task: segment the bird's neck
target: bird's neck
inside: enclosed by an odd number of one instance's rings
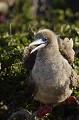
[[[39,59],[47,58],[51,58],[51,56],[54,56],[52,57],[57,56],[55,55],[59,53],[59,49],[55,47],[55,48],[51,46],[47,47],[46,47],[39,51],[38,52],[37,57],[41,58]]]

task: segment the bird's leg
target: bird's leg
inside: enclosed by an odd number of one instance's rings
[[[67,98],[64,102],[64,104],[71,104],[75,103],[79,104],[79,102],[76,98],[75,96],[71,96]]]
[[[38,117],[40,118],[44,116],[48,113],[52,112],[52,108],[49,106],[47,105],[43,105],[45,106],[41,106],[37,111],[37,117]]]

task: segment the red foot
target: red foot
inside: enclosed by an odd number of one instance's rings
[[[67,98],[64,102],[66,104],[70,104],[77,103],[77,99],[73,96],[71,96]]]
[[[37,117],[41,118],[42,117],[46,115],[48,113],[52,112],[52,108],[50,106],[46,105],[41,107],[40,107],[37,112]]]

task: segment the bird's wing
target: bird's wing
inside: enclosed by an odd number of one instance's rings
[[[79,82],[79,76],[73,69],[71,71],[71,75],[70,80],[71,78],[71,83],[70,85],[73,89],[73,87],[76,88],[78,86]]]
[[[74,53],[73,46],[73,40],[71,38],[70,40],[67,38],[63,39],[59,38],[58,39],[59,50],[60,52],[67,61],[71,64],[73,63],[74,59],[75,51]]]
[[[26,96],[28,97],[33,94],[35,93],[36,89],[36,85],[34,81],[33,80],[31,73],[31,71],[34,65],[36,57],[37,52],[35,52],[31,54],[30,55],[31,49],[29,47],[25,47],[23,54],[23,60],[25,67],[27,70],[28,72],[29,70],[29,75],[30,73],[28,80],[27,78],[26,91]]]
[[[70,40],[67,38],[63,39],[59,38],[58,40],[59,50],[64,57],[69,63],[70,64],[72,64],[74,60],[75,52],[73,49],[73,41],[71,38]],[[72,87],[77,87],[79,83],[79,75],[77,75],[77,74],[72,68],[71,70],[71,77],[70,75],[71,83],[70,85],[72,89]]]
[[[36,84],[33,80],[31,73],[27,81],[26,90],[26,96],[28,97],[35,94],[37,90]]]
[[[25,47],[23,54],[23,61],[26,68],[30,73],[34,65],[36,57],[37,51],[36,51],[31,54],[30,55],[31,49],[29,47]]]

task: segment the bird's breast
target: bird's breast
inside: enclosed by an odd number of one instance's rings
[[[39,87],[39,85],[52,86],[52,87],[55,86],[57,87],[58,86],[63,86],[64,85],[66,80],[67,80],[67,76],[66,76],[64,68],[62,62],[62,58],[61,60],[60,55],[56,55],[52,57],[47,56],[45,57],[40,58],[42,57],[38,57],[37,56],[36,61],[32,70],[32,75],[33,79]],[[63,80],[64,78],[64,82]]]
[[[50,56],[39,58],[41,57],[37,57],[33,68],[32,71],[32,76],[34,81],[35,81],[37,88],[38,91],[37,92],[35,96],[35,100],[36,99],[40,101],[43,100],[41,101],[45,103],[47,102],[51,102],[49,103],[56,101],[57,98],[57,101],[60,97],[58,96],[63,96],[61,97],[62,99],[66,97],[65,92],[68,85],[69,88],[70,81],[69,81],[67,76],[66,73],[65,69],[64,69],[62,61],[62,56],[61,58],[60,54],[58,54],[52,57],[48,57]],[[47,99],[47,97],[49,94],[49,99]],[[66,94],[70,94],[68,93],[66,92]],[[65,94],[64,95],[64,96],[61,95]],[[50,90],[50,94],[49,92]],[[60,99],[59,101],[61,101]],[[45,100],[47,101],[44,101]]]

